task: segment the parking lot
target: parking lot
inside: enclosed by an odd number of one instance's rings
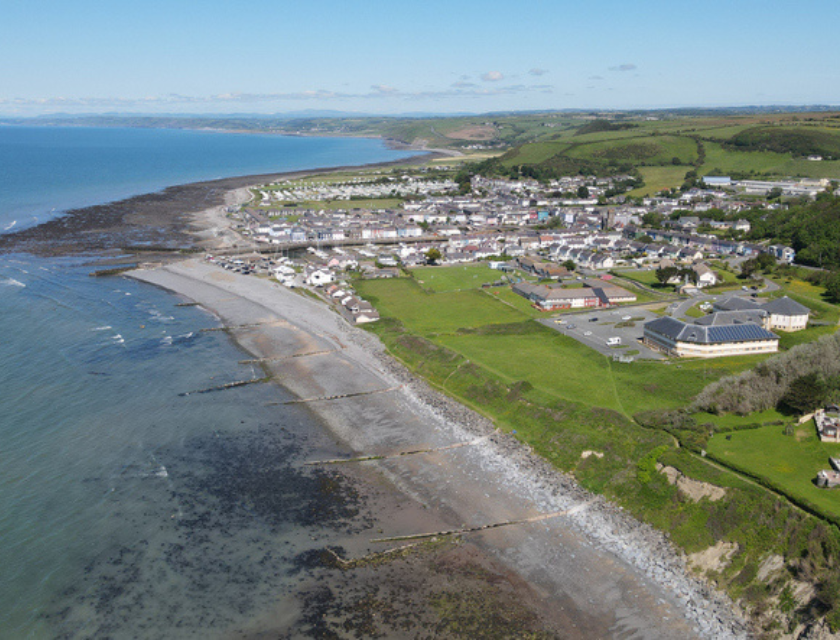
[[[660,316],[639,307],[630,308],[602,309],[588,312],[559,314],[539,320],[543,324],[566,335],[607,356],[629,355],[636,359],[664,359],[663,354],[642,345],[643,324]]]

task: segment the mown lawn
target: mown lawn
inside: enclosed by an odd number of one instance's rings
[[[531,333],[512,335],[442,335],[437,337],[437,342],[490,370],[509,382],[526,380],[536,388],[555,397],[592,406],[613,409],[629,417],[642,410],[685,406],[709,383],[723,376],[740,372],[761,360],[763,356],[749,356],[711,361],[687,361],[675,364],[650,361],[638,361],[628,364],[614,363],[608,358],[573,339],[546,328],[536,327]]]
[[[513,292],[510,287],[494,287],[486,290],[484,294],[494,297],[503,303],[511,306],[530,317],[537,318],[551,317],[552,313],[543,312],[533,307],[532,302]]]
[[[358,281],[355,286],[362,297],[371,301],[381,314],[399,319],[409,331],[425,336],[437,333],[450,333],[462,328],[473,328],[489,324],[519,322],[528,319],[525,314],[498,301],[478,290],[469,290],[457,292],[427,293],[411,278],[396,278],[398,279]]]
[[[768,356],[755,355],[703,360],[679,360],[667,362],[639,360],[629,364],[612,363],[613,377],[624,408],[629,416],[646,409],[675,408],[687,405],[705,386],[722,377],[739,373],[754,366]]]
[[[616,271],[620,276],[629,280],[635,281],[653,288],[657,288],[661,285],[656,277],[656,269],[636,269],[634,270],[626,270]],[[663,291],[670,292],[674,291],[671,285],[663,287]]]
[[[840,520],[840,491],[820,489],[812,482],[819,470],[830,468],[828,457],[840,457],[840,444],[820,443],[812,421],[797,428],[795,435],[787,436],[782,426],[769,426],[756,429],[716,435],[708,442],[708,453],[729,465],[762,480],[788,496],[817,510],[836,521]]]
[[[500,271],[490,269],[485,263],[477,265],[437,266],[416,268],[411,271],[417,282],[425,289],[431,289],[437,293],[448,292],[480,288],[484,284],[499,281],[504,274]]]

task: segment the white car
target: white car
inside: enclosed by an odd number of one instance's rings
[[[592,332],[590,331],[586,331],[582,334],[585,336],[589,336],[592,335]]]
[[[622,317],[622,321],[629,321],[633,318],[631,316],[627,315]]]

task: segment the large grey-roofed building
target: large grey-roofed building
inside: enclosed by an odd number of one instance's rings
[[[734,296],[714,303],[714,309],[721,311],[762,310],[769,314],[769,321],[765,328],[782,330],[788,332],[798,331],[806,328],[809,321],[810,309],[786,296],[773,300],[759,303],[757,300]]]
[[[645,324],[643,341],[647,346],[663,351],[669,355],[684,357],[700,357],[705,358],[734,355],[764,353],[772,353],[778,350],[778,336],[756,324],[749,322],[713,325],[690,324],[670,317],[662,317]]]

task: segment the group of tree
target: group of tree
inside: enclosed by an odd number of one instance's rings
[[[742,415],[774,408],[788,412],[806,413],[817,408],[826,402],[840,400],[840,332],[819,338],[817,341],[800,345],[760,363],[753,369],[735,376],[726,377],[706,387],[696,398],[691,410],[715,413],[733,413]]]
[[[431,265],[436,265],[442,258],[442,254],[440,250],[435,247],[431,247],[425,254],[426,262]]]
[[[679,268],[675,266],[671,266],[667,267],[660,267],[656,269],[655,274],[657,280],[660,284],[664,285],[676,277],[682,280],[688,279],[691,282],[696,284],[697,280],[697,273],[689,267],[685,267]]]
[[[756,256],[748,259],[741,263],[741,272],[740,277],[746,279],[752,278],[759,272],[767,273],[771,272],[776,265],[776,259],[772,254],[766,253],[761,253]]]
[[[751,223],[751,229],[747,237],[754,241],[767,240],[774,243],[787,245],[797,250],[797,263],[828,269],[840,269],[840,199],[828,193],[822,193],[813,201],[797,204],[786,210],[782,209],[768,212],[758,209],[748,212],[744,215]]]

